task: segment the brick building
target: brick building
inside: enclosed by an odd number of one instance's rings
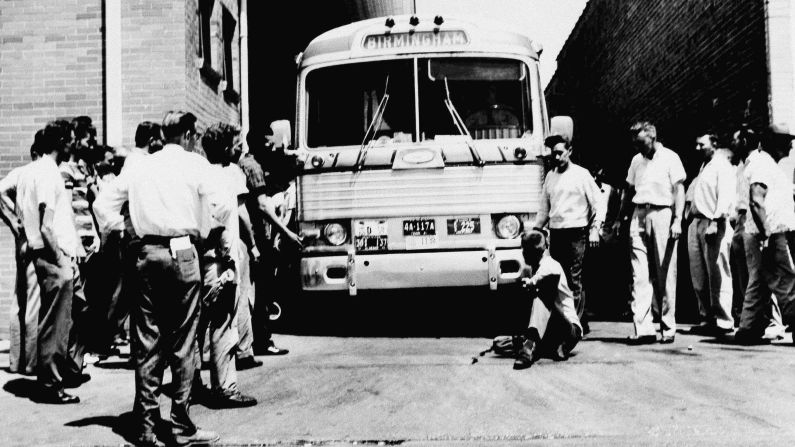
[[[669,147],[679,152],[691,172],[697,168],[697,162],[687,155],[698,132],[708,129],[725,131],[745,121],[761,128],[771,121],[795,123],[792,104],[795,85],[792,75],[793,45],[793,4],[788,0],[715,1],[711,0],[590,0],[557,59],[558,69],[545,90],[551,113],[574,116],[577,145],[587,163],[598,163],[610,170],[616,179],[622,178],[632,153],[627,144],[626,129],[635,120],[646,119],[656,122],[661,140]]]
[[[114,146],[132,146],[136,125],[143,120],[159,121],[168,109],[192,110],[198,117],[200,128],[219,121],[241,124],[241,102],[240,37],[239,0],[58,0],[6,0],[0,3],[0,176],[27,161],[29,148],[35,131],[53,119],[87,115],[92,117],[98,130],[98,141]],[[13,241],[4,225],[0,232],[0,339],[7,335],[9,307],[14,278]]]

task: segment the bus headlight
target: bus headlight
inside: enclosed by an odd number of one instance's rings
[[[344,244],[347,239],[347,232],[345,228],[341,224],[337,223],[329,223],[325,225],[323,230],[323,234],[326,240],[332,245],[338,246]]]
[[[505,215],[498,220],[496,226],[496,233],[498,237],[505,239],[512,239],[517,237],[520,233],[522,229],[522,225],[518,217],[514,215]]]

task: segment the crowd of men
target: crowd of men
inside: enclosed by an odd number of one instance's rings
[[[795,324],[795,187],[795,165],[789,155],[794,137],[785,125],[775,124],[759,133],[745,125],[726,135],[707,132],[697,138],[694,150],[704,160],[699,172],[685,191],[686,172],[678,154],[659,143],[655,125],[640,121],[630,128],[632,143],[637,152],[631,161],[613,226],[604,226],[608,210],[609,188],[600,189],[588,171],[572,162],[571,132],[563,126],[546,139],[549,168],[542,190],[541,206],[532,230],[523,234],[522,247],[528,269],[523,280],[533,302],[528,329],[513,338],[514,369],[525,369],[544,355],[562,361],[588,331],[582,277],[586,247],[597,247],[602,240],[611,240],[622,234],[628,236],[632,276],[630,305],[635,333],[627,339],[629,344],[674,343],[676,331],[677,242],[686,227],[690,275],[697,300],[701,323],[691,328],[689,333],[718,337],[730,337],[738,344],[762,344],[782,339],[786,330]]]
[[[138,445],[163,445],[154,433],[159,414],[158,395],[167,366],[172,375],[171,442],[179,445],[215,441],[217,434],[196,428],[189,415],[191,399],[218,408],[252,406],[258,402],[238,389],[236,371],[261,365],[254,353],[278,355],[288,352],[275,346],[267,327],[277,261],[276,246],[297,249],[303,241],[288,225],[295,203],[293,179],[303,163],[265,132],[247,134],[248,151],[245,155],[239,128],[219,122],[199,133],[192,113],[168,112],[161,124],[142,122],[135,133],[136,148],[126,151],[98,146],[90,117],[51,122],[35,134],[30,163],[12,171],[0,182],[1,214],[16,239],[17,280],[12,323],[11,371],[38,376],[41,402],[75,404],[80,398],[65,391],[91,379],[82,371],[89,357],[114,355],[128,340],[135,373],[135,438]],[[635,331],[629,343],[674,343],[678,239],[686,227],[690,270],[702,322],[690,330],[701,335],[732,336],[743,344],[763,343],[782,338],[786,327],[795,323],[795,213],[794,164],[788,157],[793,138],[783,126],[775,125],[760,134],[745,126],[726,136],[704,132],[695,143],[704,165],[685,191],[686,173],[679,156],[658,142],[654,124],[639,121],[629,129],[637,153],[631,161],[614,225],[607,225],[608,196],[587,170],[572,162],[571,132],[555,132],[546,139],[549,166],[535,223],[522,236],[521,244],[526,265],[522,280],[533,305],[527,330],[513,338],[514,369],[530,368],[542,355],[562,361],[588,332],[582,272],[586,249],[623,233],[628,238],[632,272],[631,307]],[[204,386],[199,373],[204,362],[210,371],[210,388]]]
[[[222,123],[212,125],[201,135],[196,128],[196,116],[187,112],[167,112],[162,124],[143,122],[137,127],[134,150],[126,151],[96,145],[96,131],[89,117],[53,121],[37,132],[30,150],[31,162],[10,172],[0,183],[2,218],[12,231],[16,242],[17,277],[12,322],[11,372],[36,375],[40,390],[37,401],[58,404],[77,404],[80,398],[65,391],[91,380],[82,370],[88,362],[119,353],[119,348],[128,343],[135,372],[135,445],[164,445],[154,434],[159,415],[158,396],[166,367],[172,375],[171,443],[181,445],[218,440],[217,434],[197,428],[188,416],[191,399],[213,408],[256,406],[256,400],[238,390],[236,371],[262,365],[253,355],[282,355],[288,352],[275,346],[268,331],[277,249],[298,249],[302,240],[288,225],[295,202],[292,178],[301,162],[266,132],[248,134],[249,151],[245,155],[239,128]],[[203,362],[210,371],[210,389],[203,386],[200,373]]]

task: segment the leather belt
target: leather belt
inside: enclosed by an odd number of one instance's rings
[[[167,247],[171,246],[170,245],[170,241],[173,239],[187,236],[190,240],[193,245],[198,246],[200,241],[198,237],[192,235],[174,236],[145,235],[140,238],[141,243],[147,245],[159,245]]]

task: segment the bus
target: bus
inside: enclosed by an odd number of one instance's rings
[[[297,58],[298,68],[295,146],[308,156],[297,180],[297,223],[305,242],[298,263],[302,293],[341,292],[353,296],[363,291],[449,287],[479,287],[496,292],[516,283],[524,264],[520,248],[520,234],[530,226],[539,207],[544,171],[541,156],[549,125],[538,68],[540,47],[524,35],[471,20],[408,15],[365,20],[334,29],[315,38]]]

